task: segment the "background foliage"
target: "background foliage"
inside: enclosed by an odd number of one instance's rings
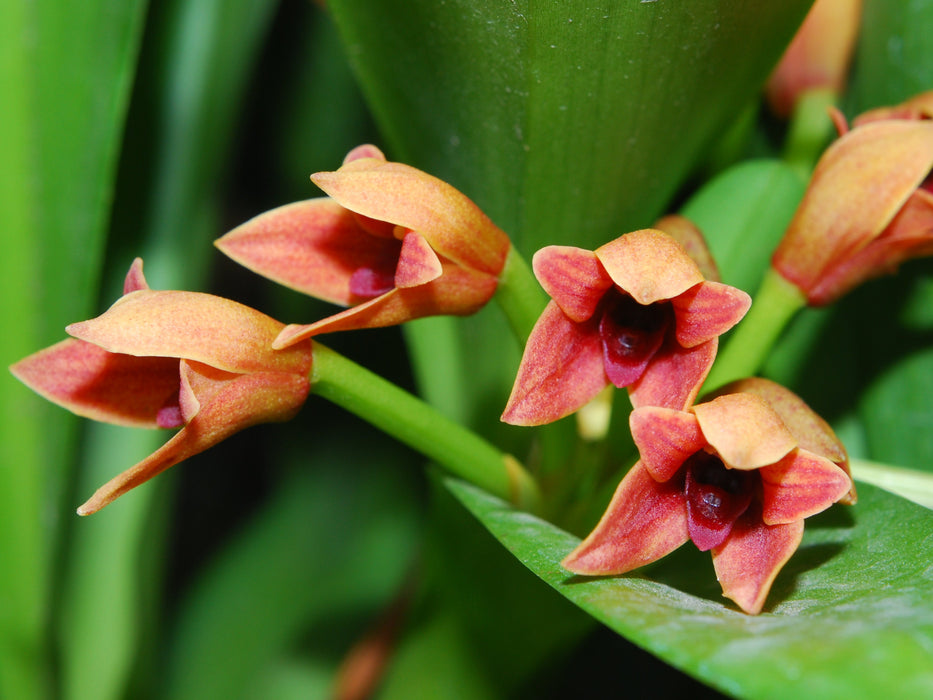
[[[330,2],[329,14],[304,1],[96,0],[80,3],[22,3],[0,3],[0,236],[0,288],[6,329],[0,343],[6,365],[61,338],[65,324],[94,315],[111,303],[132,257],[142,255],[153,287],[215,290],[288,321],[309,321],[327,312],[323,306],[265,283],[212,252],[211,240],[263,209],[316,194],[307,174],[336,167],[346,151],[364,140],[453,183],[480,204],[527,254],[551,242],[595,246],[681,206],[705,228],[727,280],[752,292],[804,184],[778,160],[783,126],[758,110],[760,86],[810,3],[727,0],[632,2]],[[463,486],[425,477],[421,459],[352,417],[313,399],[292,424],[253,429],[130,494],[90,519],[72,513],[95,486],[145,455],[161,436],[85,424],[46,404],[7,375],[0,387],[0,698],[327,698],[350,649],[375,629],[388,636],[380,698],[549,696],[630,685],[633,693],[685,689],[698,695],[872,697],[894,676],[904,695],[933,693],[933,579],[930,512],[866,485],[856,509],[822,515],[774,589],[775,603],[759,618],[746,618],[721,603],[707,559],[681,552],[640,576],[568,584],[556,565],[573,537]],[[929,261],[852,293],[833,309],[804,312],[789,329],[765,370],[796,390],[839,429],[855,457],[933,471],[933,319]],[[531,447],[528,433],[497,423],[520,354],[495,307],[468,320],[428,319],[397,329],[331,337],[328,343],[521,455]],[[933,87],[933,2],[865,0],[863,29],[843,107],[850,115]],[[718,174],[739,157],[757,159]]]

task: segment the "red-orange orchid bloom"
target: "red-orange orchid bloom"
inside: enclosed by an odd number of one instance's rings
[[[658,560],[691,539],[701,551],[711,551],[716,574],[725,595],[747,613],[759,614],[776,575],[796,550],[802,538],[805,519],[840,501],[853,502],[854,494],[844,449],[827,425],[791,392],[765,380],[753,380],[728,387],[729,393],[685,411],[658,407],[635,408],[629,420],[641,457],[620,484],[608,508],[595,529],[561,564],[571,572],[586,575],[618,575]]]
[[[806,92],[813,90],[827,90],[838,96],[843,90],[860,24],[862,5],[862,0],[816,0],[800,28],[770,77],[766,87],[766,95],[772,111],[779,116],[786,117],[791,114],[799,97]]]
[[[924,95],[899,107],[866,113],[850,131],[839,117],[835,120],[842,134],[827,150],[818,162],[805,195],[772,259],[772,266],[780,275],[800,289],[812,307],[833,302],[866,280],[894,271],[905,260],[933,254],[933,182],[930,175],[933,164],[933,121],[929,117],[933,95]]]
[[[215,242],[222,252],[252,270],[293,289],[330,302],[351,308],[310,325],[289,325],[274,344],[278,349],[321,333],[393,325],[429,315],[464,315],[474,313],[492,299],[510,247],[509,239],[471,200],[447,183],[407,165],[387,161],[378,148],[367,144],[350,151],[339,171],[314,174],[311,180],[330,196],[297,202],[260,214]]]
[[[299,410],[311,389],[308,376],[312,361],[310,340],[279,352],[270,346],[285,325],[249,307],[210,294],[150,290],[142,273],[142,262],[137,258],[127,275],[123,296],[100,317],[68,326],[70,338],[30,356],[10,367],[14,375],[39,394],[81,416],[114,424],[143,427],[182,428],[156,452],[102,486],[78,511],[81,515],[92,514],[129,490],[178,463],[205,450],[241,430],[258,423],[288,420]]]
[[[724,284],[705,280],[698,267],[681,245],[659,230],[645,229],[624,235],[594,251],[564,246],[551,246],[538,251],[533,260],[534,273],[552,299],[537,322],[526,346],[513,389],[501,420],[517,425],[535,425],[552,422],[579,409],[610,383],[620,388],[627,387],[633,404],[685,408],[693,402],[715,358],[719,336],[734,326],[745,314],[751,303],[747,293]]]

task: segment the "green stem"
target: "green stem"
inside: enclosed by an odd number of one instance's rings
[[[495,298],[505,314],[513,330],[522,344],[526,342],[538,318],[546,305],[548,298],[539,284],[527,262],[513,246],[510,250],[503,270],[499,278],[499,282]]]
[[[805,182],[809,180],[815,165],[832,136],[833,124],[828,112],[829,108],[835,105],[837,94],[832,90],[824,88],[809,90],[801,95],[796,104],[784,146],[783,160],[801,176]]]
[[[707,391],[716,389],[734,380],[751,376],[758,372],[781,332],[796,312],[806,305],[806,298],[798,288],[786,280],[772,268],[768,268],[751,308],[719,355],[704,386]]]
[[[346,409],[445,467],[449,472],[523,508],[533,511],[539,507],[540,498],[537,483],[513,457],[503,453],[479,436],[443,415],[423,401],[319,343],[313,343],[312,392]]]

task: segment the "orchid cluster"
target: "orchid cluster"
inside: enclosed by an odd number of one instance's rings
[[[562,562],[567,572],[587,576],[619,575],[654,562],[689,541],[710,554],[724,594],[748,614],[761,613],[774,579],[801,543],[805,519],[837,503],[852,504],[857,499],[845,449],[828,424],[790,390],[754,375],[758,364],[727,366],[710,378],[721,340],[754,307],[748,293],[722,282],[700,232],[683,217],[667,217],[651,228],[624,233],[593,251],[566,245],[547,246],[533,255],[532,272],[551,300],[537,307],[533,290],[522,303],[502,301],[531,276],[509,239],[470,199],[449,184],[407,165],[390,161],[372,144],[351,150],[339,170],[311,176],[327,196],[285,205],[251,219],[216,241],[223,254],[275,282],[347,309],[311,323],[286,325],[236,302],[203,293],[150,290],[137,258],[126,277],[123,296],[100,317],[67,327],[70,338],[14,364],[12,373],[41,395],[84,417],[123,425],[180,429],[164,446],[102,487],[77,512],[94,513],[130,489],[249,426],[292,418],[312,392],[344,403],[449,469],[531,509],[560,520],[547,503],[559,501],[560,481],[543,489],[525,467],[465,429],[443,423],[415,398],[376,383],[358,393],[395,391],[394,399],[375,406],[350,399],[334,369],[337,355],[317,342],[323,334],[396,325],[428,316],[472,314],[497,298],[526,345],[502,421],[523,427],[550,424],[601,400],[608,386],[628,390],[630,430],[638,455],[595,528]],[[809,188],[773,258],[769,289],[780,287],[792,308],[830,304],[864,281],[892,270],[909,258],[933,253],[933,98],[927,93],[899,106],[862,115],[850,126],[836,113],[839,136],[816,164]],[[465,436],[469,457],[438,439],[447,433]]]

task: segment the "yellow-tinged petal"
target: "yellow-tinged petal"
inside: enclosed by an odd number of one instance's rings
[[[273,349],[289,348],[296,343],[323,333],[390,326],[431,315],[467,315],[476,312],[491,299],[497,288],[498,280],[491,276],[451,264],[442,262],[444,271],[441,276],[430,282],[411,288],[397,288],[368,301],[317,322],[305,325],[292,324],[284,328],[272,344]]]
[[[720,282],[721,278],[718,267],[713,256],[701,231],[689,218],[676,214],[671,214],[663,217],[655,223],[654,228],[663,232],[670,236],[681,245],[689,256],[697,265],[706,280]]]
[[[718,394],[745,393],[754,394],[766,400],[779,416],[800,447],[828,459],[842,469],[850,478],[851,483],[849,493],[840,502],[850,505],[857,501],[855,485],[851,478],[848,454],[842,442],[837,436],[828,423],[811,408],[796,394],[780,384],[764,378],[753,377],[733,382],[719,390]]]
[[[232,372],[273,371],[305,373],[310,365],[310,354],[302,349],[285,352],[272,351],[272,342],[285,326],[260,312],[224,298],[193,292],[140,290],[122,297],[102,315],[89,321],[73,324],[66,329],[72,336],[99,346],[111,352],[142,356],[172,357],[190,359]]]
[[[126,426],[157,428],[156,414],[179,390],[179,360],[167,357],[140,357],[111,353],[93,344],[78,339],[67,339],[27,357],[10,367],[12,374],[38,394],[78,415],[95,420]]]
[[[848,474],[830,460],[803,449],[796,449],[781,460],[760,470],[763,488],[762,513],[763,522],[769,525],[784,524],[804,519],[821,512],[844,497],[850,490],[852,481]]]
[[[640,303],[646,305],[659,301],[671,299],[704,280],[699,268],[679,243],[663,232],[651,229],[644,229],[626,234],[597,249],[595,254],[614,283]]]
[[[708,444],[714,449],[728,468],[748,470],[776,463],[797,446],[797,442],[768,402],[758,396],[750,394],[729,394],[692,407]]]
[[[765,525],[756,509],[751,509],[737,521],[725,542],[712,550],[713,562],[717,577],[722,587],[724,596],[732,600],[747,614],[760,614],[776,576],[797,549],[802,539],[804,524],[802,520],[782,525]]]
[[[860,126],[874,121],[890,119],[899,119],[928,120],[933,119],[933,89],[916,95],[896,106],[882,107],[864,112],[854,119],[853,126]]]
[[[853,49],[857,38],[861,15],[861,0],[816,0],[807,16],[769,80],[766,91],[770,107],[779,116],[788,117],[801,94],[811,89],[825,89],[839,95],[844,86]]]
[[[592,532],[560,563],[564,568],[574,573],[586,575],[612,575],[625,573],[655,561],[675,550],[688,540],[685,503],[682,483],[672,481],[661,483],[655,481],[639,461],[629,472],[619,485],[606,512]]]
[[[843,135],[825,153],[818,163],[805,196],[772,260],[772,265],[781,275],[809,296],[824,278],[833,274],[833,267],[844,263],[874,241],[886,228],[933,168],[933,121],[888,120],[868,123]],[[817,303],[825,303],[846,292],[847,288],[836,294],[823,291]],[[869,270],[863,277],[874,276]]]
[[[706,442],[695,415],[689,412],[668,408],[646,406],[634,410],[630,415],[630,425],[632,436],[646,471],[657,481],[664,482],[673,477],[688,458],[703,448]]]
[[[548,246],[537,251],[533,256],[532,263],[534,274],[546,292],[551,296],[568,318],[575,322],[584,322],[591,318],[606,291],[613,286],[612,280],[605,271],[594,252],[571,246]]]
[[[437,253],[468,268],[496,276],[502,271],[509,248],[509,239],[470,199],[453,187],[439,179],[405,164],[384,161],[377,158],[360,158],[348,163],[335,172],[322,172],[312,176],[313,182],[340,204],[350,210],[371,218],[388,222],[416,232],[423,236]]]

